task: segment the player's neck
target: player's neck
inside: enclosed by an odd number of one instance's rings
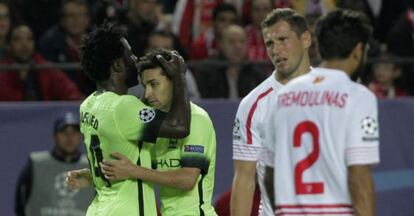
[[[353,73],[354,69],[352,65],[348,61],[344,60],[331,60],[329,61],[323,61],[320,66],[321,67],[330,69],[334,69],[344,71],[349,77]]]
[[[97,82],[97,88],[96,92],[101,93],[108,91],[116,93],[120,95],[126,94],[126,90],[113,82],[112,80],[105,80],[107,81],[103,81]]]
[[[309,62],[305,63],[307,64],[301,64],[297,69],[297,70],[290,74],[291,75],[287,77],[280,73],[276,73],[275,75],[275,79],[279,82],[284,85],[285,84],[291,80],[304,74],[308,73],[311,69]]]

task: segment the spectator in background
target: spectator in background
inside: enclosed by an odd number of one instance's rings
[[[340,8],[348,9],[360,12],[366,15],[369,19],[371,24],[374,26],[376,21],[373,11],[370,4],[369,4],[368,0],[341,0],[343,1],[339,1],[337,6]]]
[[[55,69],[40,69],[36,70],[31,67],[26,69],[22,69],[15,71],[8,71],[0,72],[0,100],[4,101],[43,100],[77,100],[81,99],[81,95],[75,83],[72,82],[61,70]],[[33,65],[39,65],[47,63],[43,57],[35,51],[35,44],[32,31],[27,25],[18,25],[12,28],[8,37],[9,48],[9,55],[4,58],[1,63],[13,65],[11,64],[19,63]]]
[[[191,46],[191,59],[198,60],[207,58],[218,54],[218,47],[217,42],[221,35],[223,30],[228,27],[228,26],[237,22],[237,11],[235,7],[231,4],[227,3],[222,3],[216,6],[213,11],[213,15],[212,19],[213,23],[212,27],[209,28],[197,38],[195,40]]]
[[[17,10],[21,13],[23,19],[32,30],[33,31],[35,40],[37,40],[45,31],[58,22],[59,18],[59,9],[61,6],[62,0],[13,0],[13,4],[16,5]]]
[[[333,0],[312,0],[310,1],[292,1],[292,8],[300,14],[306,17],[306,16],[311,15],[316,15],[318,14],[319,16],[323,15],[336,8],[338,2],[346,2],[346,1],[350,2],[350,0],[341,1]]]
[[[158,0],[128,0],[128,7],[126,11],[122,11],[119,16],[119,23],[121,27],[126,33],[133,52],[138,58],[145,55],[145,51],[148,47],[148,43],[147,43],[149,35],[152,31],[156,30],[161,16],[159,7],[163,7]],[[137,76],[137,70],[129,65],[126,71],[126,75],[127,77],[126,81],[128,87],[132,87],[138,85]]]
[[[1,2],[0,0],[0,58],[3,57],[6,51],[6,39],[8,32],[9,32],[12,21],[11,14],[11,10],[10,6],[7,2],[2,0]]]
[[[112,1],[105,0],[101,1],[98,1],[89,8],[91,12],[91,17],[90,15],[92,26],[99,26],[106,22],[112,23],[116,23],[118,19],[118,13],[122,7],[117,1]],[[127,4],[126,1],[121,4]]]
[[[60,23],[54,26],[45,33],[41,38],[39,42],[39,52],[50,61],[60,63],[79,62],[80,60],[79,51],[82,38],[87,34],[90,23],[90,15],[87,2],[83,0],[65,0],[62,4],[60,16]],[[93,92],[96,88],[95,84],[83,73],[79,70],[65,70],[66,75],[74,82],[75,82],[80,90],[84,95],[88,95]]]
[[[394,26],[395,23],[399,18],[405,12],[408,7],[406,2],[411,0],[400,0],[388,1],[384,0],[378,1],[369,0],[369,2],[372,6],[375,17],[376,15],[377,24],[374,29],[374,38],[380,41],[385,43],[387,41],[387,37],[390,31]],[[378,3],[380,8],[377,12]],[[371,3],[376,2],[373,4]]]
[[[261,29],[260,25],[268,13],[272,10],[273,6],[273,0],[251,0],[250,3],[251,4],[250,9],[251,23],[246,26],[245,29],[247,36],[247,50],[248,59],[254,61],[264,60],[268,60],[266,49],[264,42],[262,38]]]
[[[146,50],[146,54],[150,51],[152,51],[158,48],[162,48],[170,50],[175,50],[185,59],[189,58],[188,57],[186,50],[182,47],[180,42],[176,36],[172,33],[168,31],[161,30],[158,30],[151,32],[148,39],[148,47]]]
[[[181,55],[182,51],[184,51],[174,34],[166,31],[154,31],[149,35],[148,42],[148,47],[146,53],[153,51],[159,48],[170,50],[174,50],[178,51]],[[191,100],[200,99],[200,94],[198,90],[197,84],[193,75],[191,71],[188,68],[185,75],[188,94]],[[128,93],[136,96],[140,98],[144,98],[144,89],[140,82],[140,84],[128,89]]]
[[[315,67],[319,65],[322,61],[317,47],[316,38],[314,34],[312,34],[312,41],[311,45],[308,50],[310,59],[310,65]],[[318,19],[322,14],[309,14],[305,16],[305,18],[308,24],[310,32],[314,33],[315,26]]]
[[[132,48],[133,53],[138,57],[140,57],[144,55],[148,44],[147,43],[149,34],[156,29],[157,25],[159,21],[159,17],[156,12],[158,7],[160,6],[158,0],[128,0],[128,8],[125,14],[121,14],[120,21],[121,26],[125,29]]]
[[[177,0],[173,17],[172,29],[174,34],[178,35],[181,43],[186,49],[190,49],[192,42],[207,30],[211,25],[214,18],[213,11],[217,6],[219,4],[223,2],[223,0]]]
[[[257,69],[251,64],[240,64],[247,60],[246,34],[243,28],[237,25],[232,25],[225,28],[219,42],[219,48],[220,52],[217,57],[208,58],[211,60],[227,61],[231,64],[225,66],[221,65],[217,65],[206,68],[201,68],[198,80],[198,84],[201,95],[204,98],[226,98],[237,99],[243,97],[259,84],[266,78],[266,75]]]
[[[59,22],[61,14],[61,10],[63,3],[64,5],[65,0],[12,0],[11,3],[16,9],[20,13],[17,15],[21,15],[21,19],[31,28],[34,33],[34,37],[36,41],[48,30]],[[85,0],[87,3],[89,8],[96,8],[97,5],[103,1],[112,1],[110,0]]]
[[[401,67],[397,64],[393,62],[394,60],[391,55],[387,53],[383,47],[381,55],[377,59],[378,61],[374,63],[372,67],[373,73],[373,82],[369,83],[368,88],[379,98],[392,98],[405,96],[408,94],[399,86],[399,81],[401,77]]]
[[[54,131],[53,138],[55,143],[53,149],[49,151],[32,152],[27,163],[21,172],[18,180],[15,197],[15,212],[17,216],[34,215],[85,215],[88,206],[93,198],[94,193],[93,189],[73,190],[68,189],[64,184],[67,171],[86,168],[88,167],[88,162],[85,156],[81,155],[80,146],[82,142],[78,119],[80,119],[72,113],[68,112],[56,119],[54,123]]]
[[[387,43],[390,53],[398,57],[414,57],[414,40],[413,36],[414,28],[414,1],[411,1],[406,10],[401,16],[394,24],[390,31],[387,39]],[[402,67],[404,76],[405,74],[407,85],[408,83],[407,89],[412,96],[414,93],[414,68],[412,64]]]

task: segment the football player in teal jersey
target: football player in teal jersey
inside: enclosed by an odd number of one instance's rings
[[[140,179],[160,185],[160,198],[162,205],[162,215],[174,215],[187,216],[204,215],[209,216],[216,215],[215,211],[211,204],[212,195],[214,186],[214,179],[216,148],[216,142],[215,131],[211,120],[206,111],[191,102],[191,113],[190,134],[186,137],[182,139],[174,139],[158,138],[153,149],[153,159],[156,170],[149,169],[145,167],[135,165],[125,156],[114,152],[113,156],[119,160],[105,160],[101,166],[106,177],[111,180],[128,179]],[[167,112],[171,109],[173,98],[171,94],[174,84],[160,63],[155,58],[159,51],[154,51],[140,59],[139,70],[139,76],[145,88],[145,99],[149,105],[157,109]]]
[[[126,67],[128,58],[135,60],[121,30],[111,25],[105,24],[95,30],[85,39],[81,48],[81,66],[90,78],[96,82],[97,90],[85,99],[80,106],[81,124],[81,129],[86,146],[90,169],[70,172],[67,181],[68,185],[73,188],[81,186],[93,185],[97,193],[87,211],[87,215],[111,216],[128,215],[156,215],[155,195],[153,190],[152,183],[141,179],[129,179],[113,181],[105,177],[101,171],[101,162],[105,159],[110,159],[112,153],[117,152],[124,154],[130,161],[142,167],[151,168],[150,148],[158,137],[167,137],[177,139],[187,137],[189,133],[190,113],[190,105],[187,94],[184,77],[186,67],[182,58],[176,53],[164,51],[158,55],[154,59],[163,67],[173,83],[171,108],[168,113],[148,106],[133,96],[125,95],[127,90],[126,79]]]

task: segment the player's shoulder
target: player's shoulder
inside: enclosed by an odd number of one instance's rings
[[[204,109],[197,105],[192,102],[190,102],[191,115],[208,115],[208,114]]]
[[[287,87],[302,85],[304,84],[302,83],[309,83],[309,81],[313,79],[314,75],[310,73],[309,73],[302,75],[295,78],[294,78],[288,82],[287,82],[283,88],[284,90]]]
[[[249,110],[251,107],[259,97],[263,97],[268,95],[269,94],[273,93],[283,86],[279,83],[278,84],[273,75],[271,75],[246,95],[241,101],[239,105],[239,110]]]
[[[308,85],[312,79],[313,79],[314,75],[310,73],[308,73],[294,78],[286,83],[277,93],[278,95],[285,93],[283,92],[288,92],[297,88],[302,88]]]
[[[350,90],[354,97],[358,98],[362,98],[365,100],[375,100],[376,102],[376,96],[365,86],[359,83],[353,82],[354,81],[350,81]]]
[[[90,107],[94,104],[93,100],[94,101],[96,96],[93,94],[95,93],[91,94],[86,98],[83,100],[80,106],[80,108],[81,110],[86,109],[89,107]]]
[[[112,102],[111,102],[115,110],[116,109],[121,109],[130,107],[141,106],[145,106],[145,105],[141,100],[134,96],[130,95],[119,95],[116,97],[112,98]]]
[[[101,94],[98,94],[94,93],[90,95],[82,102],[81,107],[81,108],[94,107],[94,108],[107,110],[108,109],[113,109],[118,106],[124,103],[134,103],[137,98],[133,96],[127,95],[119,95],[113,92],[108,91]]]

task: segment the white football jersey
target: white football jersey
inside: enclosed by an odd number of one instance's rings
[[[364,164],[374,164],[379,162],[379,134],[376,97],[365,87],[352,81],[345,72],[337,70],[321,68],[315,68],[308,74],[294,79],[288,83],[276,94],[277,100],[272,105],[270,114],[266,129],[266,139],[264,145],[267,154],[264,159],[265,164],[274,167],[274,179],[276,215],[353,215],[353,210],[347,180],[347,167],[351,165]]]
[[[271,101],[275,99],[275,94],[282,86],[282,84],[276,81],[275,72],[253,90],[246,96],[243,99],[239,105],[234,123],[233,134],[233,160],[252,161],[257,161],[257,173],[259,186],[261,191],[264,192],[263,177],[264,179],[264,165],[260,158],[261,147],[264,140],[264,128],[263,126],[265,121],[268,116],[268,109]],[[260,215],[273,215],[273,213],[269,200],[265,194],[267,193],[261,193],[261,203],[259,211]]]

